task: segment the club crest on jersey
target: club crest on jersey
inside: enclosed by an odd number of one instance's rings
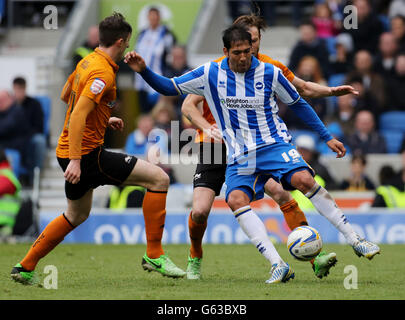
[[[264,84],[262,82],[258,82],[255,84],[255,88],[258,90],[262,90],[264,88]]]
[[[102,79],[98,78],[96,78],[93,82],[90,88],[90,90],[93,94],[97,94],[101,93],[104,88],[106,84]]]

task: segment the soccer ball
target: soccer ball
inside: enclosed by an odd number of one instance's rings
[[[296,259],[303,261],[308,261],[313,259],[319,254],[322,249],[323,244],[320,235],[317,230],[312,227],[306,226],[301,226],[294,229],[289,235],[287,241],[287,247],[291,255]]]

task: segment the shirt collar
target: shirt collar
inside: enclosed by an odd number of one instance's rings
[[[117,72],[119,68],[119,67],[112,59],[108,54],[98,48],[96,48],[95,51],[95,53],[99,54],[104,57],[113,68],[115,73],[116,72]]]
[[[257,58],[252,55],[252,60],[251,65],[248,71],[249,71],[256,68],[260,63],[260,62]],[[227,57],[223,59],[221,63],[221,68],[225,70],[230,70],[228,62],[228,58]]]

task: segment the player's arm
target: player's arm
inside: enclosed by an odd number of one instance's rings
[[[343,144],[332,136],[311,106],[303,99],[283,75],[280,70],[278,75],[275,87],[275,91],[280,100],[288,105],[301,120],[320,135],[321,139],[323,139],[331,150],[337,153],[338,158],[345,156],[346,150]]]
[[[143,78],[153,89],[162,94],[168,96],[173,96],[181,94],[176,87],[171,79],[157,74],[153,72],[150,68],[146,66],[144,59],[138,54],[134,51],[126,53],[124,60],[132,70],[140,74]]]
[[[70,102],[69,101],[69,98],[71,94],[72,88],[72,80],[74,76],[75,72],[68,77],[68,78],[62,90],[60,99],[66,103]]]
[[[141,75],[146,82],[155,90],[159,93],[168,96],[182,95],[191,93],[199,95],[203,95],[204,87],[204,66],[199,67],[178,77],[172,78],[171,79],[157,74],[147,67],[143,58],[134,51],[125,54],[124,62],[127,63],[130,68]]]
[[[203,131],[208,137],[213,139],[217,142],[222,142],[222,135],[219,130],[216,124],[212,125],[203,117],[200,109],[199,108],[200,103],[204,100],[204,97],[198,95],[190,94],[189,93],[183,102],[181,109],[183,115],[194,125],[199,129]]]
[[[80,168],[81,154],[81,148],[83,135],[86,125],[86,120],[88,115],[93,111],[96,106],[95,102],[89,98],[85,96],[80,96],[80,97],[73,109],[73,111],[70,117],[69,130],[69,157],[70,161],[68,166],[64,174],[66,180],[74,185],[80,181],[81,170]]]
[[[182,104],[181,110],[183,115],[194,125],[199,129],[202,130],[206,129],[211,126],[205,118],[201,117],[201,112],[199,107],[200,103],[204,100],[204,97],[198,95],[190,94],[188,95],[187,95]]]
[[[306,98],[320,98],[334,96],[339,96],[349,94],[353,94],[358,95],[358,91],[355,90],[352,86],[346,85],[339,86],[335,87],[330,87],[313,82],[309,81],[305,81],[296,76],[295,76],[292,83],[296,88],[300,95]]]

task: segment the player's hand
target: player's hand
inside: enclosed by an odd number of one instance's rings
[[[77,184],[80,180],[81,171],[80,164],[81,160],[79,159],[71,159],[64,173],[65,180],[73,184]]]
[[[122,119],[115,117],[110,117],[108,123],[108,127],[114,130],[118,130],[122,132],[124,127],[124,121]]]
[[[346,152],[346,148],[344,147],[343,143],[334,138],[333,138],[326,143],[331,150],[337,154],[336,158],[341,158],[345,156]]]
[[[340,96],[350,94],[359,95],[359,92],[355,90],[352,86],[346,85],[341,85],[343,86],[331,87],[331,95],[334,96]]]
[[[213,124],[209,129],[205,129],[204,131],[204,135],[210,140],[214,140],[214,142],[218,143],[222,142],[223,137],[221,132],[218,127],[217,124]]]
[[[124,62],[127,63],[130,68],[136,72],[140,73],[146,69],[146,65],[144,59],[138,54],[134,51],[132,51],[125,54],[124,58]]]

